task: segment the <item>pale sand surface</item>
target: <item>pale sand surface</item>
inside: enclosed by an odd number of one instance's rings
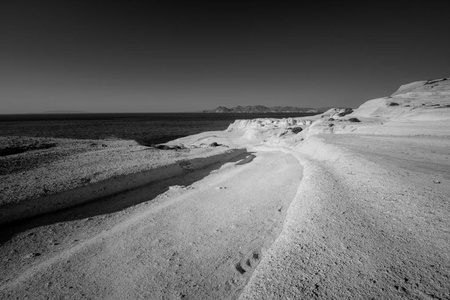
[[[450,201],[450,143],[449,139],[373,137],[350,135],[324,135],[301,149],[308,161],[303,162],[305,170],[299,192],[289,209],[284,229],[254,274],[240,299],[332,299],[450,299]]]
[[[123,299],[144,298],[152,299],[188,297],[192,299],[236,298],[267,249],[280,232],[286,210],[295,194],[301,178],[301,168],[298,162],[292,155],[278,152],[256,152],[247,154],[212,171],[204,178],[188,186],[172,185],[168,191],[159,195],[152,201],[147,201],[138,206],[107,215],[92,213],[90,218],[81,218],[70,214],[82,215],[99,208],[94,206],[66,213],[68,221],[62,221],[60,216],[41,225],[38,220],[31,228],[17,235],[1,247],[1,257],[8,258],[2,262],[2,297],[17,297],[44,298],[49,295],[55,298],[67,296],[72,298],[87,297]],[[150,197],[156,186],[148,186],[111,198],[107,202],[119,202],[124,199]],[[41,253],[39,257],[26,257],[31,253]]]
[[[56,145],[47,149],[27,151],[19,154],[0,157],[1,168],[0,183],[0,223],[9,222],[26,217],[30,217],[40,214],[66,208],[147,184],[153,181],[172,177],[191,170],[198,169],[219,162],[223,162],[245,152],[245,148],[237,149],[231,149],[222,146],[216,147],[194,147],[169,151],[139,145],[134,141],[126,141],[114,140],[100,141],[57,139],[46,139],[47,143]],[[33,144],[43,139],[35,138],[25,139],[17,137],[13,138],[0,138],[0,145],[15,144]]]
[[[90,203],[2,226],[1,230],[0,265],[0,298],[11,299],[111,299],[440,299],[450,299],[450,95],[450,79],[415,83],[403,86],[393,96],[368,101],[352,113],[337,109],[312,118],[237,120],[225,132],[208,132],[172,141],[169,145],[182,145],[187,151],[166,150],[164,160],[153,163],[151,154],[133,165],[136,158],[121,150],[109,161],[100,154],[101,167],[91,160],[90,168],[107,168],[104,179],[115,192],[100,199],[89,198]],[[151,164],[175,166],[176,172],[150,172],[151,176],[138,176],[140,186],[129,185],[128,191],[121,192],[120,182],[135,178],[134,168]],[[134,167],[121,176],[121,165]],[[221,144],[217,149],[207,146],[214,142]],[[362,122],[351,122],[355,117]]]

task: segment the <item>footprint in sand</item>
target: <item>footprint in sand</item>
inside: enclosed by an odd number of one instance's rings
[[[243,257],[240,261],[235,264],[235,269],[242,275],[254,269],[259,263],[261,259],[261,251],[262,250],[259,249],[251,251],[248,254]]]

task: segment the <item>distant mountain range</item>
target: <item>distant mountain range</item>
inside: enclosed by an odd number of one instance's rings
[[[204,110],[203,113],[319,113],[320,111],[319,109],[311,108],[303,108],[287,106],[280,106],[268,107],[260,105],[256,105],[254,106],[238,106],[230,108],[220,106],[215,109],[211,110]]]
[[[45,114],[83,114],[88,113],[84,111],[72,110],[51,110],[49,111],[42,112]]]

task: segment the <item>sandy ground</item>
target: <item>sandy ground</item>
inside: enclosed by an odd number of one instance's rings
[[[450,140],[439,138],[339,135],[322,135],[320,139],[307,142],[300,151],[305,155],[305,173],[298,195],[289,209],[284,229],[254,274],[240,299],[450,299],[450,173]]]
[[[80,187],[91,196],[74,207],[45,214],[35,210],[33,218],[21,220],[0,225],[0,299],[450,299],[450,85],[450,80],[444,79],[406,84],[391,96],[368,101],[355,110],[332,109],[322,115],[306,119],[261,119],[237,121],[224,132],[207,132],[173,141],[168,144],[184,150],[149,151],[120,143],[108,150],[101,146],[92,151],[83,146],[79,153],[71,152],[68,166],[64,159],[53,159],[49,140],[30,144],[32,155],[48,157],[38,164],[24,153],[11,154],[6,150],[9,171],[4,174],[23,198],[9,197],[10,185],[0,185],[4,202],[14,208],[21,202],[33,203],[41,185],[35,183],[26,188],[26,178],[43,176],[45,182],[52,183],[50,170],[56,170],[63,164],[68,170],[59,182],[90,176],[90,182],[76,180],[61,189],[47,190],[63,203],[65,198],[57,195],[77,195]],[[20,166],[21,157],[29,158],[29,169]],[[51,198],[39,197],[44,205],[52,208]],[[99,170],[101,177],[95,177],[92,170]],[[84,162],[81,172],[74,167]],[[101,183],[108,193],[102,195]]]
[[[74,298],[133,299],[170,299],[185,298],[189,299],[236,298],[264,254],[281,230],[285,213],[296,192],[301,179],[301,167],[297,159],[289,154],[274,152],[255,152],[246,154],[215,169],[204,169],[188,176],[195,176],[195,183],[183,185],[189,178],[179,178],[179,182],[159,182],[163,186],[170,186],[169,190],[152,199],[152,195],[157,189],[155,185],[145,187],[104,200],[102,204],[84,206],[61,215],[55,214],[34,220],[14,229],[12,238],[3,236],[8,240],[1,248],[2,267],[0,298],[44,298],[50,295],[56,299],[64,297]],[[150,198],[136,207],[105,214],[99,206],[126,201],[131,198]]]
[[[86,140],[27,138],[15,137],[11,138],[0,138],[0,149],[27,150],[14,155],[0,156],[0,224],[66,208],[142,186],[156,180],[165,179],[219,162],[223,162],[245,152],[245,148],[233,149],[223,146],[211,147],[204,145],[197,147],[163,150],[151,147],[141,146],[136,141],[108,140],[98,141]],[[46,145],[53,145],[49,148],[45,148]],[[43,149],[36,148],[43,145]]]

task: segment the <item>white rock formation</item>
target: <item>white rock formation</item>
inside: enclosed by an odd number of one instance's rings
[[[128,173],[137,170],[164,180],[63,212],[4,228],[0,232],[0,299],[53,298],[144,299],[450,299],[450,125],[450,80],[445,79],[407,83],[391,96],[368,101],[355,110],[332,109],[321,115],[303,118],[238,120],[222,132],[207,132],[179,139],[168,144],[183,145],[182,151],[166,154],[145,152],[135,147],[125,151],[118,149],[81,155],[90,165],[79,169],[89,172],[105,169],[104,176],[113,176],[105,188],[113,192],[145,183],[145,178]],[[14,178],[35,178],[41,174],[32,171]],[[75,174],[80,175],[76,161],[70,161]],[[124,166],[128,166],[126,174],[119,174]],[[66,172],[64,179],[70,180],[70,172]],[[59,170],[56,163],[50,170]],[[60,162],[59,166],[71,166]]]

